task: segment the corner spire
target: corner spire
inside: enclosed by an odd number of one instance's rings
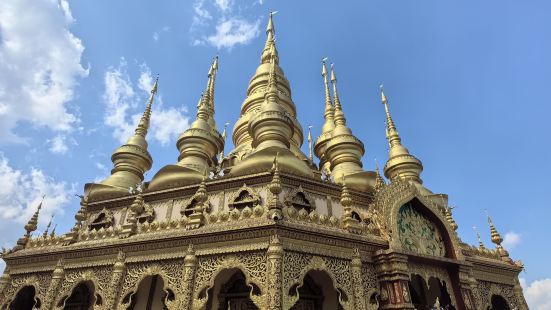
[[[85,189],[85,194],[90,200],[94,200],[117,197],[128,194],[128,188],[144,181],[144,175],[152,166],[153,160],[148,151],[148,144],[146,140],[146,136],[149,128],[152,111],[152,106],[158,87],[159,76],[158,75],[150,91],[150,95],[144,112],[135,130],[135,134],[130,137],[125,144],[116,149],[113,153],[111,157],[114,166],[109,177],[98,184],[86,184]]]
[[[53,214],[45,229],[42,236],[44,237],[42,238],[46,238],[48,236],[49,230],[51,226],[53,218]]]
[[[488,223],[490,227],[491,239],[494,244],[496,244],[497,253],[498,253],[502,261],[510,263],[514,263],[510,257],[508,252],[502,245],[503,239],[495,227],[489,215],[488,216]]]
[[[42,198],[42,199],[33,215],[26,225],[24,227],[26,231],[25,235],[19,239],[18,238],[17,244],[14,248],[13,251],[17,251],[25,248],[28,241],[29,241],[32,232],[36,231],[38,225],[38,221],[39,215],[45,196],[44,194]]]
[[[391,116],[388,105],[388,100],[384,92],[383,85],[380,86],[381,94],[381,100],[385,110],[386,118],[386,137],[389,143],[389,158],[384,168],[384,174],[388,179],[393,180],[397,177],[406,180],[411,180],[421,184],[422,182],[420,175],[423,169],[421,161],[409,153],[408,149],[402,145],[400,137],[398,133],[394,122]]]
[[[209,69],[208,73],[208,77],[207,86],[204,92],[204,96],[202,96],[202,100],[204,100],[205,104],[208,114],[208,121],[210,126],[214,129],[216,129],[216,124],[214,119],[215,109],[214,99],[215,83],[218,67],[219,57],[215,56]]]

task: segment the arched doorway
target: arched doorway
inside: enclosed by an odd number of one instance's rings
[[[163,309],[167,309],[166,301],[173,301],[175,298],[174,292],[170,289],[164,289],[164,281],[162,277],[158,275],[150,275],[141,280],[136,290],[129,293],[123,297],[123,305],[125,305],[127,310],[142,310]]]
[[[75,286],[72,291],[70,296],[66,298],[62,299],[59,306],[63,306],[63,310],[91,310],[94,304],[101,304],[101,298],[95,298],[94,293],[95,290],[94,285],[91,281],[82,281]]]
[[[417,274],[412,274],[410,277],[409,286],[412,303],[417,310],[425,310],[434,309],[438,298],[438,304],[445,309],[455,309],[452,302],[446,283],[435,277],[430,277],[427,285],[427,283],[423,277]]]
[[[260,290],[254,283],[248,283],[245,275],[238,267],[221,271],[216,277],[212,288],[206,289],[200,293],[199,297],[206,297],[208,294],[208,300],[206,306],[206,310],[256,310],[260,309],[252,302],[251,295],[255,295],[257,296],[261,294]]]
[[[294,297],[298,294],[299,299],[291,308],[291,310],[308,310],[312,309],[327,310],[343,309],[339,301],[339,297],[344,300],[348,300],[344,292],[339,291],[334,287],[333,282],[329,275],[326,272],[317,270],[310,270],[304,277],[302,284],[297,284],[291,287],[289,294]]]
[[[492,295],[491,300],[491,307],[489,307],[489,310],[509,310],[511,309],[506,300],[506,299],[499,295]]]
[[[40,300],[36,296],[36,290],[34,286],[28,285],[30,286],[25,286],[19,290],[14,299],[9,305],[9,310],[31,310],[35,308],[40,308],[41,304]]]

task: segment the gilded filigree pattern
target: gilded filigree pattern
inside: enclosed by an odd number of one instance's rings
[[[11,282],[4,293],[4,304],[11,302],[15,297],[19,290],[26,286],[34,286],[36,294],[35,297],[43,301],[46,295],[51,275],[48,273],[38,273],[36,274],[29,274],[15,275],[11,277]]]
[[[65,277],[57,294],[57,299],[54,304],[54,309],[62,309],[63,307],[59,303],[60,301],[69,296],[76,285],[82,281],[89,281],[93,283],[94,289],[94,294],[100,295],[103,299],[107,295],[112,271],[112,267],[95,267],[97,268],[73,269],[65,270]],[[94,309],[103,309],[101,305],[99,305],[94,307]]]
[[[518,302],[514,289],[514,285],[507,285],[501,284],[478,280],[476,288],[473,291],[473,293],[476,303],[480,309],[488,309],[491,305],[491,299],[493,295],[497,295],[503,297],[507,302],[512,309],[524,309],[521,303]]]
[[[413,206],[409,203],[401,207],[399,211],[398,222],[398,235],[403,248],[409,251],[436,256],[445,256],[445,245],[442,237],[438,229],[433,222],[413,208]]]

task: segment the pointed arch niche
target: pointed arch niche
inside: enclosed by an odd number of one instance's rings
[[[238,268],[222,269],[215,277],[213,286],[205,289],[199,293],[199,298],[208,298],[205,309],[220,310],[256,310],[260,308],[253,302],[253,297],[260,296],[261,292],[258,286],[253,283],[247,281],[245,274]]]
[[[63,307],[64,310],[87,310],[92,309],[94,305],[101,306],[103,301],[100,295],[95,293],[95,284],[91,281],[81,281],[73,288],[70,295],[65,297],[61,299],[57,306],[59,307]]]
[[[307,310],[311,309],[328,310],[340,310],[344,309],[339,300],[347,301],[348,299],[346,295],[341,291],[334,287],[333,280],[325,271],[319,270],[310,270],[305,275],[301,283],[298,283],[292,286],[288,292],[290,296],[298,296],[296,303],[289,309],[294,310]]]
[[[228,201],[229,201],[228,205],[230,210],[236,209],[241,210],[248,207],[252,209],[256,206],[261,204],[261,197],[257,194],[255,190],[245,184],[241,188],[236,191],[229,197]]]
[[[294,207],[298,211],[304,209],[308,214],[316,209],[315,202],[313,198],[309,194],[303,190],[302,186],[298,186],[300,187],[295,188],[289,193],[285,199],[284,204],[289,207]]]
[[[36,297],[36,292],[37,294],[36,288],[32,285],[28,285],[21,288],[17,293],[13,301],[9,305],[8,310],[27,310],[38,309],[41,307],[41,303],[40,299]]]

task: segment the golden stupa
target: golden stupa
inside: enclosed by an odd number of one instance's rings
[[[528,309],[518,279],[524,265],[511,259],[493,222],[488,218],[493,249],[480,244],[472,247],[461,240],[445,194],[434,194],[421,183],[423,165],[403,144],[390,113],[388,99],[380,88],[386,120],[386,134],[389,144],[389,156],[383,170],[386,181],[379,171],[367,171],[361,166],[365,146],[353,133],[346,121],[345,110],[349,110],[339,97],[335,68],[322,61],[319,102],[324,124],[317,139],[308,131],[309,156],[301,151],[304,136],[291,95],[291,87],[281,67],[275,40],[274,22],[270,13],[266,41],[258,68],[251,79],[232,136],[235,148],[225,154],[226,126],[221,135],[214,119],[215,82],[220,60],[216,57],[209,68],[207,85],[198,103],[195,121],[176,141],[179,157],[158,171],[149,182],[144,182],[144,173],[151,168],[153,160],[147,149],[146,137],[158,80],[154,84],[144,114],[133,136],[112,154],[113,171],[105,181],[86,185],[74,227],[61,236],[52,231],[36,235],[41,204],[25,227],[25,233],[13,248],[1,253],[7,267],[0,279],[0,309],[297,309]],[[319,160],[319,166],[314,161],[314,153]]]

